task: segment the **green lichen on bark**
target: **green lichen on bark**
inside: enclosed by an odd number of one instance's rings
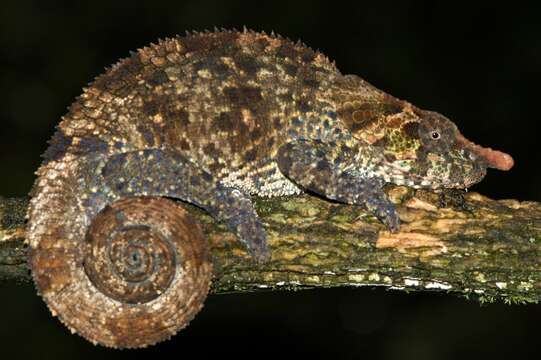
[[[390,233],[375,219],[355,207],[329,202],[312,196],[290,197],[256,200],[256,207],[267,229],[272,255],[271,261],[264,265],[255,265],[235,236],[200,210],[187,206],[203,225],[211,246],[215,272],[212,292],[253,291],[260,289],[293,289],[346,286],[381,286],[402,291],[446,291],[477,298],[482,302],[501,300],[508,303],[538,302],[541,296],[541,203],[510,200],[495,201],[475,193],[468,193],[462,198],[442,201],[442,196],[427,191],[415,191],[402,187],[388,187],[387,192],[397,205],[402,222],[400,233]],[[0,279],[29,279],[26,264],[26,249],[23,244],[25,200],[0,199]]]
[[[28,200],[24,198],[7,199],[0,196],[0,281],[9,280],[25,281],[30,279],[30,274],[26,265],[26,261],[28,254],[28,247],[23,243],[24,239],[24,230],[25,216]]]

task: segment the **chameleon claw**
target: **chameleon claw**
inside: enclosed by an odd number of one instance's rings
[[[387,201],[383,201],[371,201],[367,202],[367,208],[372,215],[373,215],[385,225],[387,226],[388,230],[394,233],[400,231],[400,219],[395,207],[393,204]]]
[[[244,212],[233,217],[227,221],[227,225],[230,230],[234,231],[241,242],[246,244],[248,252],[255,263],[260,264],[267,262],[270,258],[270,252],[267,245],[267,235],[260,220],[253,214]]]
[[[395,233],[400,231],[400,220],[397,212],[395,210],[393,213],[385,214],[388,216],[384,217],[386,218],[380,219],[388,228],[391,232]]]

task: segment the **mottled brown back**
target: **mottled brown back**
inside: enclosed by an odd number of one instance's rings
[[[252,164],[257,167],[274,155],[279,145],[287,140],[287,125],[292,118],[317,111],[326,105],[319,94],[330,86],[340,74],[331,62],[323,55],[303,45],[282,38],[248,31],[242,32],[219,32],[196,33],[180,38],[168,39],[142,49],[116,64],[92,83],[70,108],[52,142],[54,146],[46,154],[47,160],[60,157],[66,152],[106,151],[110,153],[149,148],[174,148],[217,177],[224,176],[230,171],[244,170]]]

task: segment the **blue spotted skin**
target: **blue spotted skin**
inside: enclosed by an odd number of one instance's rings
[[[121,198],[133,196],[164,196],[183,200],[191,203],[205,210],[219,221],[224,223],[244,242],[255,261],[264,261],[268,256],[265,232],[248,196],[235,189],[223,186],[210,174],[175,152],[151,149],[120,154],[109,157],[99,157],[86,162],[78,168],[81,177],[79,181],[79,193],[84,194],[84,208],[88,210],[87,217],[93,219],[99,210]],[[186,179],[180,183],[178,179]]]
[[[348,169],[345,165],[352,162],[355,149],[350,149],[344,146],[341,152],[334,151],[339,145],[333,142],[324,142],[320,140],[298,140],[287,143],[279,149],[277,160],[280,170],[296,181],[302,187],[330,199],[349,204],[363,206],[389,227],[393,231],[397,231],[399,227],[399,219],[393,204],[387,198],[382,189],[384,182],[381,178],[373,177],[365,177]]]

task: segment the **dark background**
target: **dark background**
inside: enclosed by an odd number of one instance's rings
[[[86,3],[18,0],[0,3],[0,196],[24,196],[30,188],[41,156],[59,118],[85,85],[114,61],[158,38],[216,26],[272,30],[321,50],[335,61],[343,73],[355,73],[389,93],[450,117],[470,140],[511,153],[517,164],[509,173],[493,171],[474,190],[495,198],[512,198],[541,201],[539,155],[539,97],[541,54],[541,16],[538,6],[511,2],[505,8],[484,6],[471,2],[466,8],[418,2],[326,2],[151,1],[138,5],[128,2],[94,0]],[[405,294],[376,289],[341,289],[212,296],[189,327],[169,341],[146,350],[117,352],[94,346],[66,330],[57,320],[52,318],[30,284],[22,285],[0,283],[0,356],[6,359],[17,351],[20,355],[55,359],[164,356],[184,357],[197,351],[200,357],[260,358],[268,354],[289,357],[304,355],[314,358],[453,359],[463,357],[501,359],[539,355],[539,326],[541,319],[541,305],[511,306],[496,304],[480,306],[477,302],[442,294]]]

